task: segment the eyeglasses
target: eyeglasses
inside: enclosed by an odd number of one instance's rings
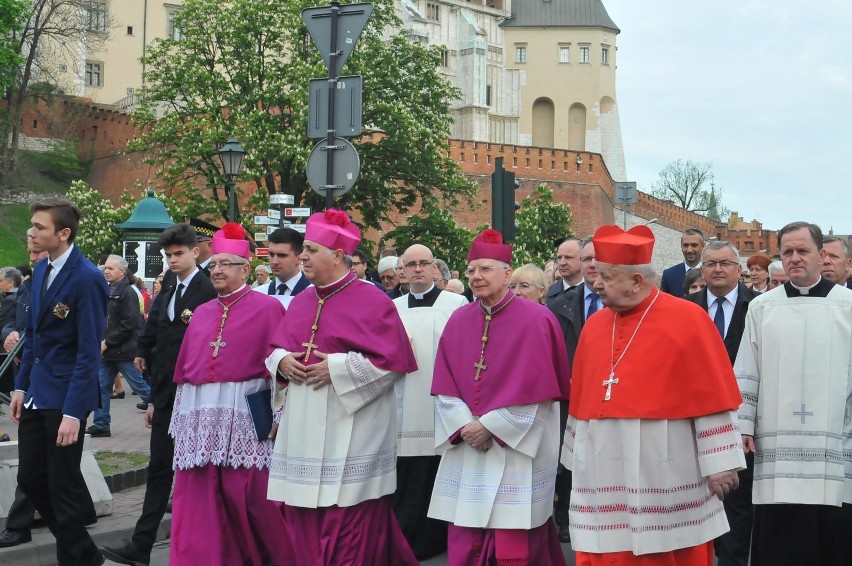
[[[353,266],[363,265],[365,263],[360,261],[354,261],[354,260],[351,262]]]
[[[722,261],[705,261],[701,264],[703,268],[710,269],[714,269],[718,266],[724,269],[729,269],[735,266],[739,265],[739,263],[735,261],[726,260]]]
[[[218,268],[224,270],[236,266],[242,266],[247,265],[247,262],[235,262],[224,261],[220,262],[210,262],[208,265],[209,270],[212,272]]]
[[[396,278],[396,275],[381,275],[380,278],[383,281],[388,280],[392,280]]]
[[[487,276],[492,273],[497,271],[499,269],[508,269],[507,267],[497,266],[490,266],[486,265],[475,268],[469,268],[464,272],[469,278],[473,277],[477,271],[483,276]]]
[[[411,261],[404,264],[406,268],[413,269],[419,267],[424,270],[429,266],[433,264],[433,261],[423,260],[418,261]]]
[[[519,283],[509,283],[508,288],[513,291],[517,289],[520,289],[524,291],[529,290],[533,288],[540,288],[528,282],[521,282]]]

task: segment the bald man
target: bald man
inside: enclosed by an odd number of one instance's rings
[[[393,300],[414,349],[418,369],[395,383],[398,407],[397,464],[397,489],[393,499],[394,509],[400,526],[417,558],[421,561],[445,552],[447,543],[447,527],[445,523],[426,516],[435,479],[441,458],[436,454],[434,432],[435,419],[434,402],[430,394],[435,360],[440,337],[447,322],[454,311],[468,302],[463,296],[440,289],[433,280],[435,260],[430,249],[420,244],[415,244],[406,249],[402,257],[404,275],[410,286],[409,293]]]

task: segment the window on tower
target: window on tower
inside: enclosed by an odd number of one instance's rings
[[[516,52],[515,63],[525,63],[527,58],[527,51],[526,46],[516,46]]]
[[[604,65],[609,65],[609,46],[602,46],[601,55],[601,63]]]
[[[570,63],[570,44],[559,44],[559,63]]]
[[[582,64],[590,64],[590,45],[581,45],[579,49],[579,62]]]

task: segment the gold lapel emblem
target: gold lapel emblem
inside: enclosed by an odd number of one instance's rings
[[[57,303],[53,309],[53,315],[60,319],[66,319],[70,312],[70,307],[60,302],[61,303]]]
[[[180,318],[185,324],[189,324],[190,321],[194,312],[189,309],[184,309],[181,314]]]

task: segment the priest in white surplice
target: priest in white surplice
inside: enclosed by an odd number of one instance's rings
[[[838,566],[852,564],[852,386],[852,291],[820,277],[822,234],[818,226],[796,221],[778,231],[779,247],[788,282],[752,300],[747,316],[745,329],[734,367],[742,392],[741,425],[746,450],[755,452],[753,499],[755,505],[751,563],[755,566],[777,566],[811,564]]]
[[[447,526],[444,522],[428,518],[427,513],[440,459],[435,446],[435,405],[430,393],[436,354],[440,337],[451,314],[460,307],[469,304],[465,297],[439,289],[434,283],[433,276],[436,269],[432,252],[425,246],[416,244],[409,247],[401,258],[405,277],[410,285],[410,292],[393,300],[409,336],[418,366],[417,370],[396,381],[395,386],[397,398],[399,431],[398,438],[397,487],[392,502],[399,524],[418,560],[424,560],[446,552]]]
[[[343,211],[329,210],[309,217],[301,259],[305,276],[315,285],[294,298],[273,340],[274,351],[267,359],[267,367],[277,380],[273,404],[284,408],[273,453],[268,492],[268,498],[283,502],[282,511],[299,566],[350,564],[381,566],[418,564],[397,523],[389,500],[396,487],[396,400],[392,384],[417,368],[406,331],[389,296],[372,284],[359,279],[347,267],[345,259],[358,247],[360,232]]]
[[[432,391],[436,398],[435,442],[443,453],[428,515],[449,522],[448,562],[450,566],[527,564],[541,566],[565,564],[552,513],[559,444],[559,400],[569,396],[570,371],[563,336],[555,316],[542,305],[516,297],[507,287],[511,276],[512,246],[503,244],[500,232],[486,230],[473,241],[468,257],[467,274],[477,302],[455,310],[442,333],[435,364]]]
[[[586,321],[574,359],[572,388],[561,462],[574,473],[569,512],[571,541],[580,566],[624,565],[709,566],[713,563],[713,539],[729,530],[721,499],[738,484],[737,470],[745,467],[736,412],[741,400],[725,346],[711,318],[697,305],[658,291],[651,259],[655,236],[646,226],[637,226],[624,233],[618,226],[602,226],[593,237],[598,276],[592,287],[607,307]]]

